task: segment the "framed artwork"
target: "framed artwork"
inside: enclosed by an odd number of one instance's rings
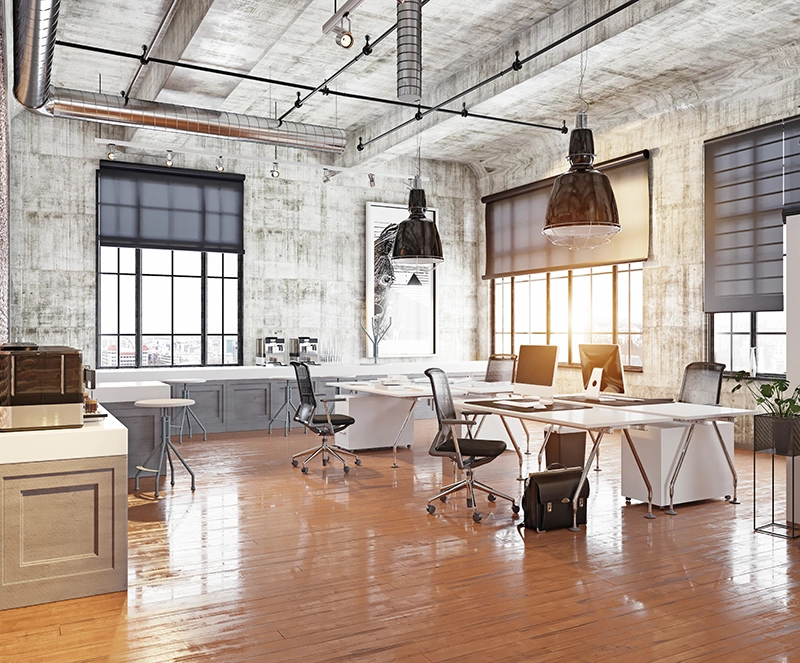
[[[364,327],[367,345],[367,357],[390,357],[429,356],[435,354],[436,286],[435,270],[423,271],[406,266],[395,266],[390,259],[397,225],[408,217],[408,206],[379,203],[367,203],[366,212],[366,313]],[[425,215],[436,223],[437,210],[427,209]]]

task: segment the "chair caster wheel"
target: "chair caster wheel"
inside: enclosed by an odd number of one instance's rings
[[[491,502],[495,502],[497,498],[496,497],[495,495],[491,494],[489,494],[488,497],[488,501]]]
[[[520,511],[520,506],[516,504],[512,504],[512,511],[514,514],[518,514]]]
[[[439,498],[442,503],[446,503],[447,499],[447,497],[448,496],[444,495]]]
[[[481,522],[482,518],[481,514],[477,512],[474,512],[472,517],[473,521],[477,523]]]
[[[354,461],[356,466],[360,466],[362,463],[360,459],[357,459]]]
[[[307,466],[304,466],[301,471],[304,474],[308,474],[309,470]]]
[[[350,469],[350,467],[348,466],[344,466],[344,473],[349,473]]]
[[[291,463],[293,467],[297,467],[299,464],[299,462],[295,459],[294,458],[291,462]]]
[[[428,504],[426,508],[427,512],[430,514],[434,514],[436,509],[436,508],[434,505],[430,504]]]
[[[731,499],[731,495],[725,495],[725,499],[726,501],[730,501]]]

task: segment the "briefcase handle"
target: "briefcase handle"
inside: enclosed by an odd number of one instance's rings
[[[555,462],[548,465],[547,464],[546,470],[550,471],[551,470],[556,470],[560,469],[564,470],[568,469],[564,464],[556,462]]]

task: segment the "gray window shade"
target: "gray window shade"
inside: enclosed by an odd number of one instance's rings
[[[797,153],[798,121],[775,124],[707,142],[705,146],[705,311],[709,313],[726,312],[783,311],[783,205],[800,199],[800,159]]]
[[[647,259],[649,252],[650,205],[649,184],[649,153],[645,151],[631,157],[596,166],[609,177],[618,207],[621,230],[609,243],[591,250],[572,250],[552,245],[542,233],[548,201],[555,177],[481,198],[486,204],[486,268],[484,279],[638,261]]]
[[[210,173],[202,171],[179,170],[102,161],[98,171],[97,194],[99,239],[102,243],[119,246],[126,246],[243,253],[243,175]]]

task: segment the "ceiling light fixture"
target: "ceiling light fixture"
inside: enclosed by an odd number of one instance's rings
[[[172,150],[166,150],[166,157],[165,164],[166,166],[171,168],[174,164],[173,159],[173,155]]]
[[[112,161],[116,159],[117,154],[116,145],[114,144],[108,144],[107,149],[107,158]]]
[[[322,31],[323,34],[327,34],[334,30],[337,25],[340,24],[342,18],[352,13],[364,0],[347,0],[340,9],[336,9],[336,2],[334,2],[334,14],[323,24]]]
[[[375,175],[372,173],[368,173],[368,178],[370,187],[375,187]]]
[[[323,168],[323,175],[322,179],[323,183],[327,183],[330,182],[331,176],[330,172],[327,168]]]
[[[392,261],[395,265],[406,266],[417,272],[422,272],[432,270],[443,261],[442,247],[436,224],[425,216],[426,206],[426,198],[420,177],[416,175],[413,180],[408,202],[409,217],[398,225],[392,253]]]
[[[354,40],[351,30],[351,23],[348,14],[345,14],[342,18],[339,26],[334,27],[333,31],[336,35],[335,42],[343,48],[348,49],[353,46]],[[345,21],[347,21],[347,26],[345,29]]]
[[[225,169],[222,155],[220,155],[217,160],[216,165],[215,167],[217,172],[222,173]]]
[[[280,177],[280,173],[278,169],[278,162],[277,161],[273,162],[272,167],[270,171],[270,176],[273,178],[278,178]]]
[[[572,249],[591,249],[606,243],[621,230],[616,202],[608,176],[593,167],[595,156],[592,132],[588,125],[585,100],[583,96],[583,82],[585,71],[585,50],[581,55],[581,68],[579,88],[580,109],[576,116],[575,127],[570,135],[568,160],[571,168],[555,179],[548,203],[543,233],[552,244]]]

